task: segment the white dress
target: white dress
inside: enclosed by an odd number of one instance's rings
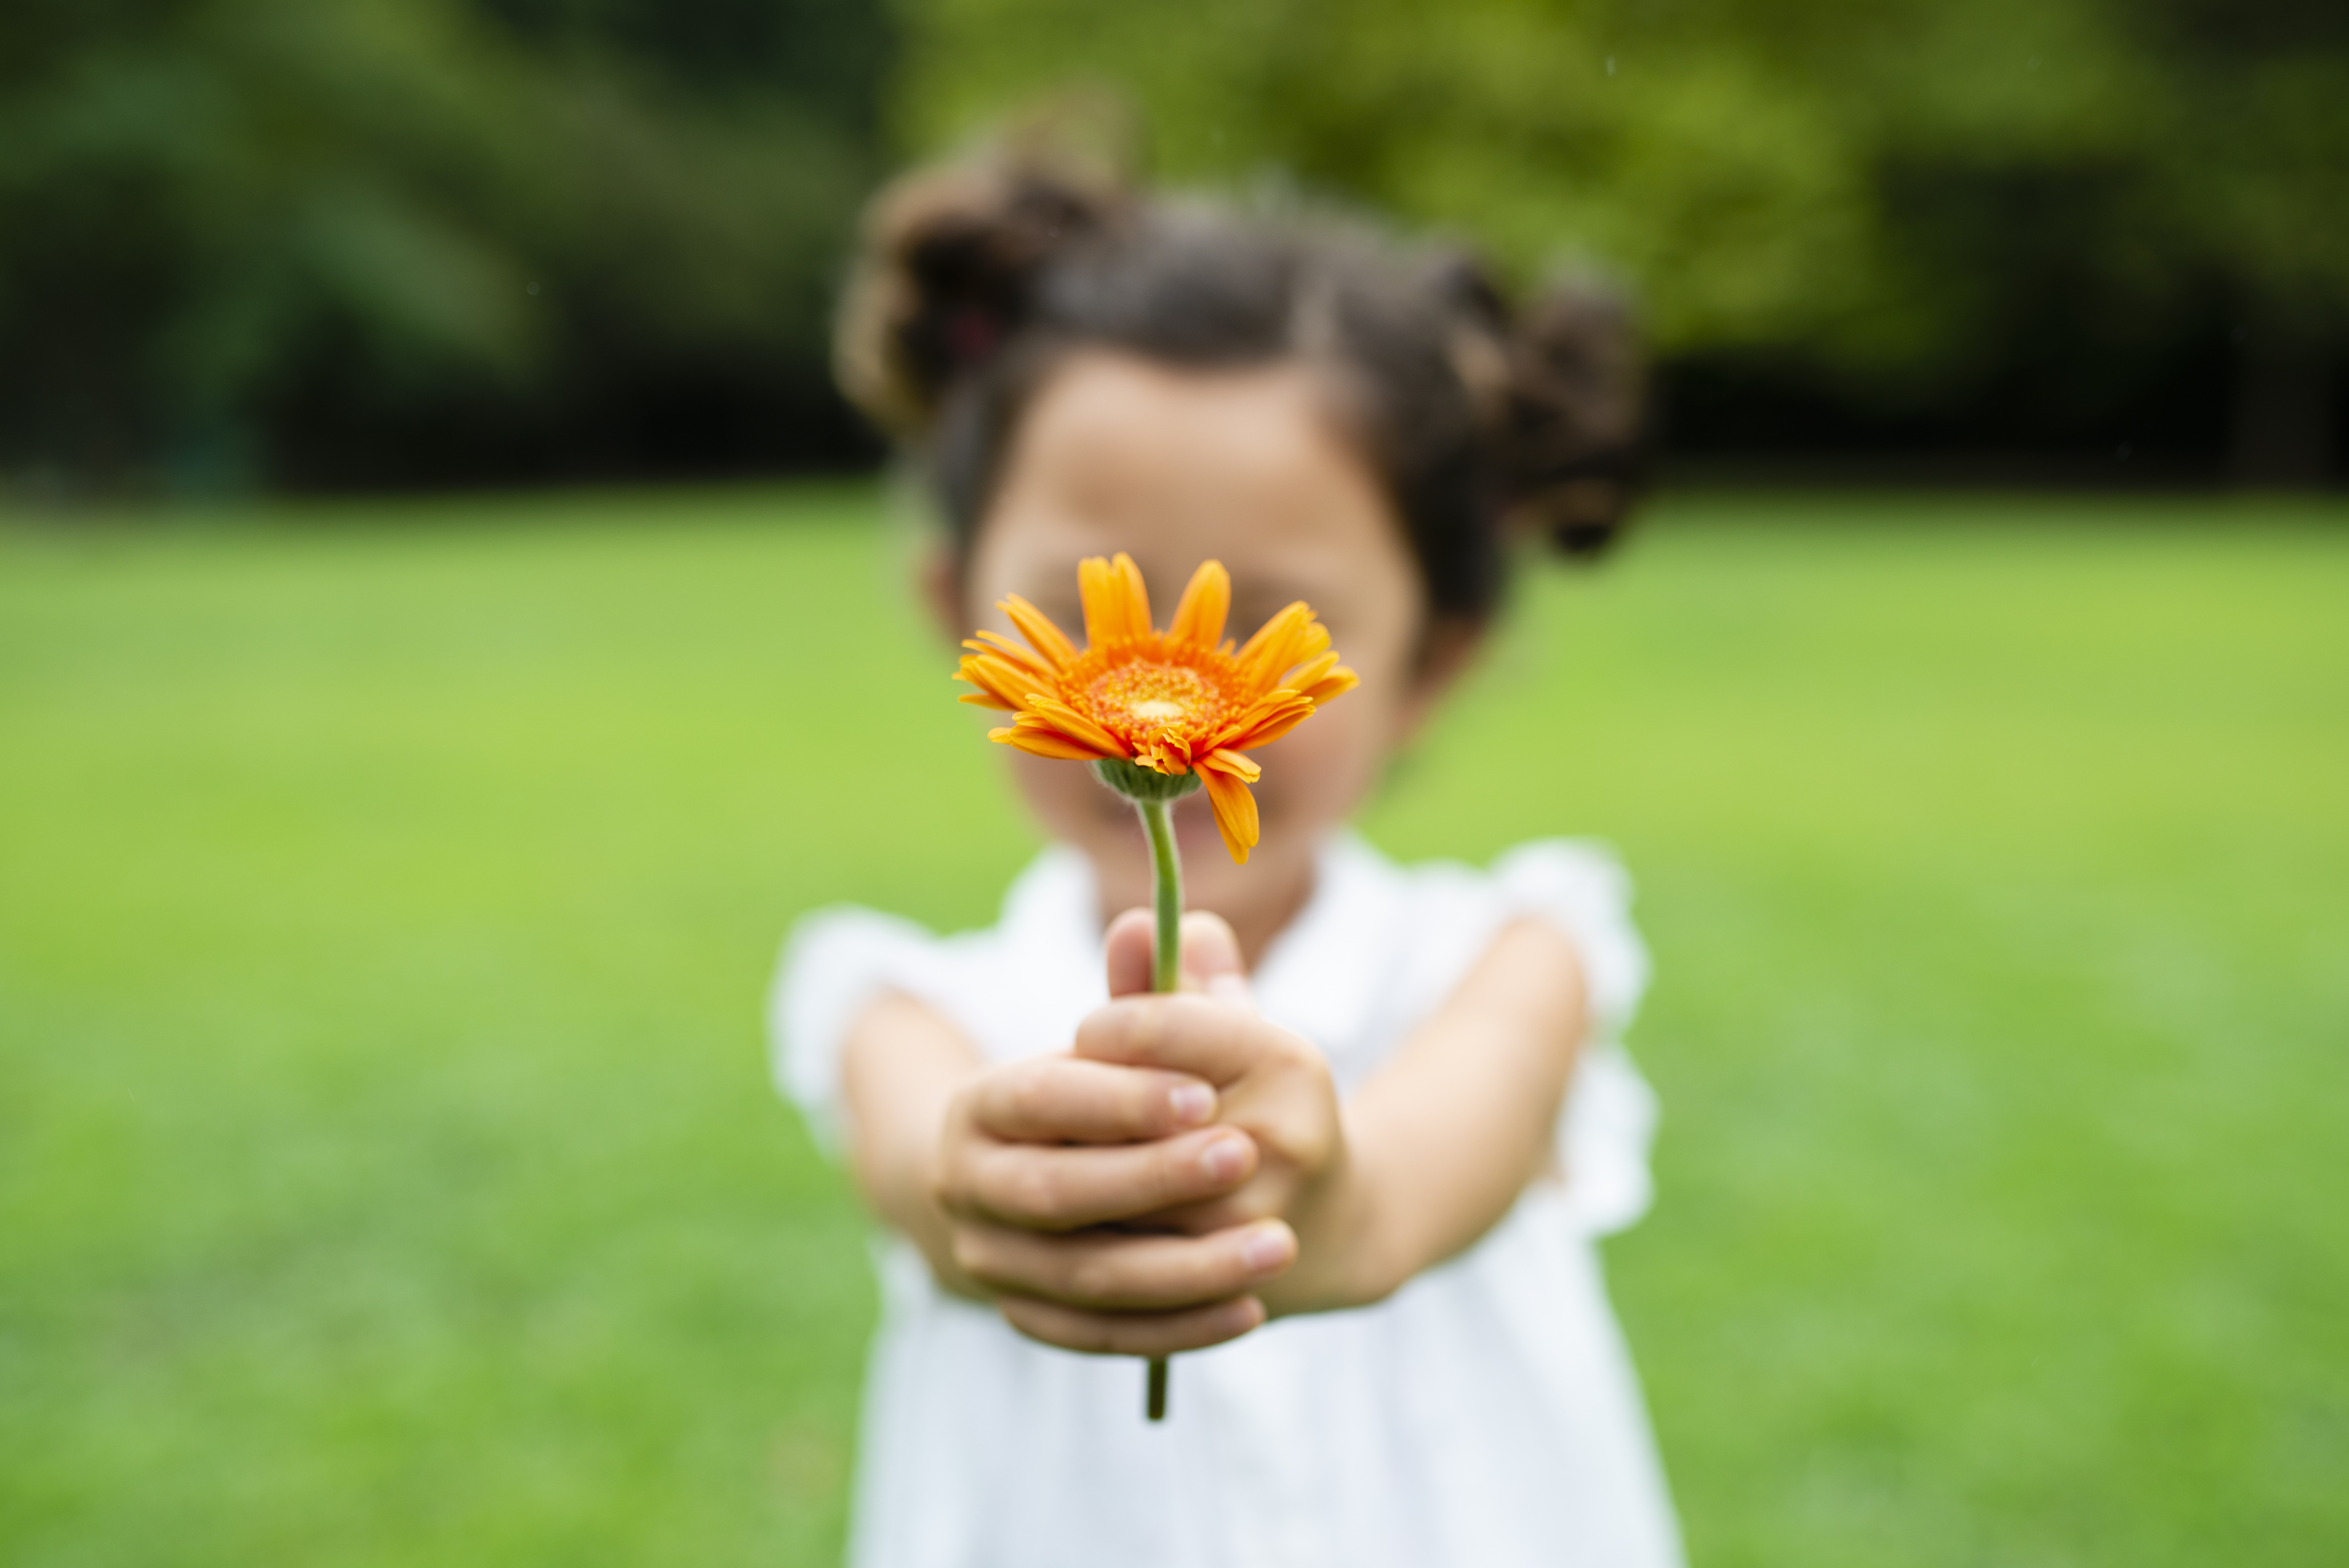
[[[1067,1353],[1022,1338],[990,1308],[944,1293],[911,1245],[892,1236],[876,1244],[885,1309],[869,1370],[849,1558],[854,1568],[1499,1568],[1541,1563],[1660,1568],[1682,1562],[1677,1532],[1634,1373],[1606,1298],[1593,1238],[1633,1222],[1647,1208],[1653,1096],[1618,1044],[1647,981],[1647,955],[1628,917],[1629,880],[1605,851],[1566,840],[1527,844],[1483,871],[1447,862],[1400,867],[1352,836],[1339,835],[1320,853],[1315,894],[1252,977],[1260,1011],[1324,1050],[1342,1092],[1359,1085],[1454,989],[1505,922],[1524,914],[1549,919],[1578,944],[1592,1001],[1593,1028],[1558,1133],[1566,1180],[1537,1182],[1477,1245],[1370,1308],[1283,1319],[1228,1345],[1174,1358],[1169,1419],[1144,1422],[1141,1362]],[[941,939],[903,919],[849,907],[808,915],[788,942],[772,1006],[779,1079],[829,1147],[838,1148],[838,1052],[847,1028],[878,992],[894,989],[934,1006],[996,1061],[1065,1048],[1081,1017],[1105,1000],[1099,914],[1090,868],[1074,851],[1052,849],[1014,881],[994,928]]]

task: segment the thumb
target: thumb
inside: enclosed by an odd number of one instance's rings
[[[1112,920],[1103,939],[1109,994],[1112,999],[1130,995],[1145,994],[1152,991],[1155,924],[1150,909],[1138,908],[1126,910]]]
[[[1194,910],[1182,919],[1182,989],[1252,1008],[1253,1002],[1238,943],[1230,927],[1220,916]],[[1155,927],[1151,911],[1136,908],[1120,914],[1110,925],[1104,942],[1108,991],[1112,998],[1148,993],[1152,990]]]
[[[1185,990],[1199,990],[1215,999],[1254,1008],[1246,969],[1236,935],[1223,917],[1206,911],[1185,912],[1181,924],[1181,965]]]

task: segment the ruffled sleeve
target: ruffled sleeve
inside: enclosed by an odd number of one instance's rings
[[[927,999],[939,990],[944,956],[938,938],[914,922],[858,907],[840,906],[811,912],[798,920],[786,940],[768,1009],[773,1075],[780,1090],[799,1107],[820,1147],[836,1158],[844,1154],[846,1126],[840,1103],[840,1061],[847,1032],[879,995],[893,991]]]
[[[1653,1198],[1649,1153],[1658,1116],[1656,1096],[1620,1044],[1650,981],[1650,958],[1630,914],[1633,890],[1628,875],[1611,852],[1581,841],[1547,840],[1521,846],[1495,863],[1492,875],[1512,913],[1547,919],[1573,941],[1583,964],[1592,1025],[1557,1133],[1569,1203],[1577,1220],[1596,1235],[1622,1230],[1642,1217]]]

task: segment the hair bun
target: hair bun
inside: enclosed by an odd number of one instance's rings
[[[1131,201],[1119,183],[1078,167],[1032,157],[987,159],[908,175],[885,190],[868,207],[861,249],[835,334],[835,366],[842,390],[870,417],[902,435],[925,429],[949,388],[988,360],[1024,324],[1038,280],[1059,254],[1107,231]]]
[[[1617,537],[1644,482],[1649,446],[1647,366],[1631,312],[1620,296],[1592,284],[1555,286],[1514,313],[1497,340],[1492,370],[1479,379],[1498,383],[1484,400],[1488,408],[1507,525],[1515,532],[1537,532],[1570,556],[1595,556]]]

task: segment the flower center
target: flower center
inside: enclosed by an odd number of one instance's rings
[[[1086,693],[1099,721],[1129,741],[1174,729],[1199,730],[1214,720],[1224,705],[1221,694],[1204,674],[1185,666],[1137,661],[1112,668],[1090,683]]]

